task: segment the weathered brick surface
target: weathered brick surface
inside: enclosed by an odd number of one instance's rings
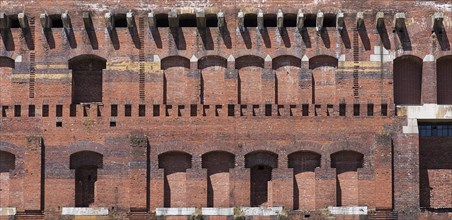
[[[0,155],[6,152],[15,156],[13,170],[10,159],[0,158],[0,207],[16,207],[19,213],[18,218],[60,218],[61,208],[76,206],[77,190],[77,180],[95,178],[92,207],[107,207],[113,215],[104,218],[147,219],[139,214],[153,211],[158,207],[234,207],[256,205],[283,206],[288,210],[311,211],[319,216],[327,206],[348,205],[367,206],[371,209],[395,210],[404,219],[447,218],[431,208],[451,209],[450,186],[451,173],[450,160],[437,158],[450,158],[449,139],[422,139],[415,134],[404,134],[401,129],[406,119],[395,115],[395,104],[450,104],[451,39],[447,37],[452,31],[451,5],[446,1],[415,2],[411,1],[314,1],[146,1],[15,1],[5,0],[0,2],[0,8],[8,16],[24,12],[28,19],[29,28],[2,28],[0,51]],[[176,9],[181,18],[203,8],[207,14],[216,14],[220,9],[225,15],[225,28],[169,27],[149,28],[148,11],[156,15],[169,13],[171,9]],[[268,19],[282,9],[286,18],[295,18],[299,8],[306,16],[306,27],[299,30],[295,27],[238,28],[237,13],[256,14],[260,8]],[[80,174],[79,166],[72,167],[71,155],[85,151],[93,152],[102,156],[102,165],[92,164],[91,157],[83,158],[83,169],[95,170],[96,176]],[[108,31],[104,14],[123,15],[130,11],[134,13],[135,28],[119,27]],[[42,29],[40,15],[45,12],[51,17],[68,11],[71,27]],[[339,31],[335,19],[324,22],[329,26],[316,31],[315,14],[320,11],[327,15],[343,12],[345,29]],[[397,12],[406,12],[405,30],[395,28],[394,17]],[[443,14],[443,27],[432,31],[433,23],[431,17],[436,11]],[[384,12],[384,28],[376,28],[376,12]],[[90,12],[93,28],[85,26],[83,12]],[[364,12],[361,26],[357,27],[357,12]],[[362,156],[362,163],[348,156],[351,152]],[[350,220],[357,216],[341,216]],[[184,216],[167,218],[188,219]]]

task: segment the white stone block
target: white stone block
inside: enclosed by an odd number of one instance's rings
[[[230,216],[234,215],[234,208],[202,208],[202,215],[205,216]]]
[[[109,213],[108,208],[98,207],[94,208],[76,207],[63,207],[62,210],[62,215],[82,216],[97,216],[108,215]]]
[[[16,208],[12,207],[0,207],[0,216],[14,216],[16,213]]]
[[[159,216],[189,216],[194,214],[196,210],[195,208],[156,208],[156,215]]]
[[[331,207],[332,206],[328,207],[328,209],[331,214],[338,215],[367,215],[368,212],[367,207],[368,206],[359,206],[341,207]]]
[[[241,208],[244,213],[245,216],[275,216],[279,214],[279,213],[283,211],[283,207],[243,207]]]

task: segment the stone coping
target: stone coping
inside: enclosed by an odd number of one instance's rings
[[[331,214],[338,215],[366,215],[368,214],[368,210],[367,206],[355,206],[339,207],[335,207],[330,206],[328,209]]]
[[[0,216],[14,216],[16,213],[16,208],[14,207],[0,207]]]
[[[110,214],[108,208],[98,207],[93,208],[83,207],[63,207],[62,210],[62,215],[79,216],[102,216]]]
[[[276,216],[283,211],[283,207],[240,207],[240,212],[245,216]],[[156,208],[156,216],[187,216],[195,214],[197,208],[189,207],[182,208]],[[201,209],[201,215],[206,216],[234,216],[234,208],[216,208],[206,207]]]

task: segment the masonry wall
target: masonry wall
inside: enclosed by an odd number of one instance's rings
[[[425,2],[401,1],[368,1],[358,4],[354,1],[325,1],[317,3],[298,1],[243,2],[221,1],[191,3],[186,1],[152,3],[133,1],[87,3],[83,1],[42,3],[30,3],[26,1],[1,1],[1,10],[9,16],[24,12],[28,19],[29,28],[3,28],[0,47],[0,151],[15,154],[15,169],[0,169],[1,207],[16,207],[20,214],[45,212],[45,218],[59,218],[62,207],[75,207],[76,170],[70,167],[72,154],[83,151],[91,151],[102,155],[102,168],[98,167],[92,207],[106,207],[120,219],[128,213],[151,212],[160,207],[229,207],[257,205],[284,206],[287,210],[318,211],[329,206],[348,205],[367,206],[371,209],[399,211],[410,218],[418,217],[425,173],[419,161],[420,144],[417,135],[403,134],[404,117],[397,117],[395,105],[436,103],[443,90],[436,90],[436,61],[442,59],[441,76],[446,75],[450,55],[451,7],[446,1]],[[225,13],[225,28],[167,27],[150,28],[148,13],[168,14],[173,8],[180,17],[194,14],[200,7],[208,14]],[[306,17],[306,27],[299,29],[295,27],[238,27],[238,12],[257,16],[259,7],[267,15],[274,16],[280,8],[287,19],[296,15],[301,8]],[[406,91],[394,85],[408,66],[421,74],[417,87],[411,87],[419,103],[399,103],[394,93]],[[360,154],[363,162],[350,169],[338,170],[332,163],[332,155],[349,152]],[[70,17],[70,28],[42,28],[40,15],[46,12],[50,17],[67,11]],[[107,28],[105,13],[120,16],[133,11],[134,27]],[[102,72],[102,85],[94,85],[95,75],[90,82],[75,79],[93,68]],[[267,186],[253,186],[252,182],[261,168],[269,169]],[[444,189],[443,178],[450,170],[427,172],[433,183]],[[319,11],[336,16],[317,31],[314,24]],[[436,12],[443,13],[441,34],[432,30],[433,22],[430,18]],[[395,65],[400,57],[417,59],[419,66]],[[443,206],[447,198],[435,195],[430,205]],[[275,155],[274,164],[267,164],[268,160],[249,155]],[[252,197],[251,189],[258,189],[257,195],[266,194],[265,201]],[[395,18],[400,11],[406,13],[401,27]],[[340,12],[344,13],[344,26],[336,22]],[[81,92],[90,94],[79,99],[73,95]],[[84,20],[83,12],[88,12],[92,20]],[[376,20],[377,12],[385,12],[381,20]],[[358,19],[358,12],[364,12],[362,21]],[[92,29],[86,25],[86,21],[92,21]],[[245,158],[256,158],[248,163]],[[80,60],[97,62],[75,62]]]

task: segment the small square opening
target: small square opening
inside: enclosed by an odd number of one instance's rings
[[[35,105],[29,105],[28,108],[28,116],[31,117],[35,117],[36,112],[35,111]]]
[[[10,28],[20,28],[20,23],[18,19],[18,15],[16,14],[17,15],[12,15],[8,16],[10,24]]]
[[[169,27],[168,14],[157,14],[155,15],[156,25],[158,27]]]
[[[235,114],[235,106],[233,104],[229,104],[228,107],[228,116],[234,116]]]
[[[125,107],[125,117],[130,117],[132,114],[132,105],[128,104],[126,104]]]
[[[367,116],[373,116],[374,114],[374,104],[370,103],[368,104],[367,105]]]
[[[62,122],[61,121],[57,121],[56,123],[56,127],[62,127]]]
[[[341,103],[340,105],[339,103],[339,116],[346,116],[346,105],[345,103]]]
[[[196,16],[195,14],[181,14],[179,18],[179,26],[182,27],[197,27]]]
[[[323,27],[336,27],[336,14],[325,14],[324,17]]]
[[[272,116],[272,105],[270,104],[266,104],[265,107],[265,116]]]
[[[116,122],[114,121],[110,121],[110,127],[116,127]]]
[[[118,106],[116,104],[112,104],[111,107],[111,117],[117,117],[118,115]]]
[[[383,116],[387,116],[388,114],[388,105],[386,104],[381,104],[381,115]]]
[[[138,114],[139,112],[139,117],[144,117],[146,114],[146,106],[142,104],[140,105],[139,106],[139,111]]]
[[[356,116],[360,116],[360,104],[354,104],[353,107],[353,115]]]
[[[296,27],[297,19],[297,15],[295,14],[286,14],[284,15],[283,24],[284,22],[284,27]]]
[[[54,14],[49,16],[51,23],[51,27],[54,28],[63,28],[63,22],[61,16],[61,14]]]
[[[190,105],[190,116],[194,117],[197,116],[197,112],[198,108],[197,110],[197,105]]]
[[[63,106],[61,105],[56,105],[56,117],[62,117],[63,115]]]
[[[122,13],[118,13],[120,14],[115,14],[114,17],[114,24],[115,28],[125,28],[127,27],[127,23],[126,14]]]
[[[209,27],[218,27],[218,19],[216,14],[206,14],[206,26]]]
[[[302,116],[308,116],[309,114],[309,104],[303,104],[302,107]]]
[[[14,108],[14,117],[21,117],[21,105],[15,105]]]
[[[76,104],[70,104],[70,117],[75,117],[76,116],[77,108],[76,110],[77,106]]]
[[[42,117],[48,117],[49,115],[49,105],[43,105],[42,108]]]
[[[153,105],[153,116],[156,117],[160,116],[160,105]]]
[[[304,27],[316,27],[316,14],[306,14],[306,17],[304,21]]]
[[[246,14],[244,17],[244,26],[247,27],[257,27],[257,14]]]
[[[276,14],[265,14],[264,17],[264,27],[276,27],[277,25],[277,18]]]

